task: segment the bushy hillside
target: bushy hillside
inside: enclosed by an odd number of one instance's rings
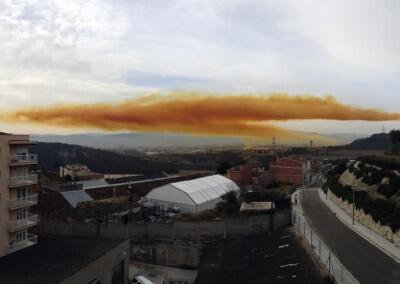
[[[30,152],[39,154],[39,165],[45,169],[54,171],[58,170],[59,166],[69,164],[78,163],[87,165],[92,171],[100,173],[116,173],[120,174],[143,173],[159,173],[163,171],[171,173],[176,172],[176,167],[171,163],[147,160],[142,157],[136,157],[117,153],[109,151],[74,145],[58,143],[38,143],[37,145],[31,146]]]
[[[379,157],[365,157],[353,162],[342,162],[338,164],[328,173],[327,186],[334,194],[343,200],[352,203],[354,198],[356,208],[361,209],[367,214],[371,215],[374,221],[383,225],[389,225],[393,232],[400,231],[400,176],[396,170],[397,164],[391,159],[389,163],[387,158]],[[344,184],[340,182],[340,178],[347,173],[351,173],[357,181],[361,182],[365,186],[358,186],[354,184]]]

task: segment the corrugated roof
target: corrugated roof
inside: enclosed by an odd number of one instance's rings
[[[61,193],[63,196],[73,208],[77,208],[75,207],[81,202],[93,201],[93,198],[88,195],[84,190],[80,190],[78,191],[71,191],[61,192]]]
[[[216,199],[230,191],[238,191],[239,187],[231,180],[227,178],[220,175],[214,175],[191,180],[172,183],[170,185],[184,192],[197,204],[205,203],[205,202]]]
[[[96,180],[90,180],[77,182],[77,184],[81,184],[83,188],[83,190],[95,188],[98,188],[110,186],[111,185],[104,180],[106,179],[98,179]]]

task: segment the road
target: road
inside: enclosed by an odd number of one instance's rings
[[[303,191],[300,196],[300,200],[304,213],[309,220],[310,224],[322,239],[350,272],[362,283],[369,284],[400,283],[400,264],[374,246],[354,232],[341,222],[335,215],[320,199],[317,191]]]

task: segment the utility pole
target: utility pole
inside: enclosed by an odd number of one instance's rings
[[[354,216],[355,210],[355,205],[354,198],[355,200],[354,196],[355,197],[354,189],[352,189],[353,204],[352,209],[352,214],[353,212],[352,217],[352,225],[356,224],[355,223],[354,217],[356,216]]]

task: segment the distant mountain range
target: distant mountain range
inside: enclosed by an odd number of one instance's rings
[[[155,148],[170,148],[189,147],[212,146],[241,145],[243,141],[239,138],[198,136],[172,134],[154,133],[122,133],[120,134],[87,134],[65,135],[32,135],[32,140],[43,142],[55,142],[85,146],[102,149],[117,149],[121,150],[126,149],[133,149],[144,148],[148,149]]]
[[[211,147],[234,146],[243,145],[243,141],[241,138],[216,136],[212,137],[208,136],[181,135],[177,134],[151,133],[121,133],[119,134],[87,134],[65,135],[32,135],[32,139],[35,141],[46,142],[54,142],[79,145],[102,149],[122,150],[127,149],[134,149],[171,148],[204,147],[207,146]],[[327,137],[332,138],[339,144],[344,144],[349,143],[354,140],[363,137],[362,135],[341,133],[326,135],[328,134],[322,134]]]

